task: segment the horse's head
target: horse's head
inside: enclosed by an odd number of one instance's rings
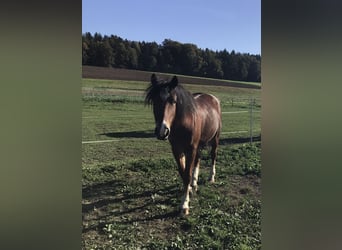
[[[171,130],[171,126],[175,118],[176,114],[176,109],[177,97],[175,89],[178,84],[178,80],[176,76],[173,77],[171,81],[167,82],[158,80],[155,74],[152,74],[151,79],[151,84],[147,90],[147,92],[145,100],[147,104],[152,104],[156,127],[155,130],[155,134],[159,140],[165,140],[169,137]]]

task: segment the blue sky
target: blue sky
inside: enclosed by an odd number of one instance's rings
[[[192,43],[203,49],[206,48],[219,51],[225,49],[237,52],[255,54],[261,54],[261,0],[213,0],[209,1],[199,0],[176,0],[170,1],[144,0],[133,0],[129,1],[117,0],[82,0],[82,33],[89,32],[93,34],[97,32],[103,35],[116,35],[129,40],[151,42],[155,41],[160,45],[164,39],[169,39],[185,43]]]

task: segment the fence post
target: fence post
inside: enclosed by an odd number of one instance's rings
[[[253,115],[252,117],[253,113],[253,102],[251,97],[250,102],[250,144],[252,144],[253,140]]]

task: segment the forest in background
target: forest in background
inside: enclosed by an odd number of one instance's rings
[[[93,35],[88,32],[82,35],[82,65],[98,66],[160,72],[212,78],[242,81],[257,82],[261,82],[261,56],[247,53],[240,53],[233,50],[230,52],[225,49],[222,51],[216,51],[198,48],[197,45],[189,43],[182,43],[165,38],[161,45],[155,42],[135,41],[130,41],[115,35],[108,36],[97,33]]]

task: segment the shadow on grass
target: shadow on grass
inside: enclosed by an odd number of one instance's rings
[[[100,135],[104,135],[108,137],[115,138],[154,138],[155,136],[153,132],[153,131],[148,130],[146,131],[137,131],[119,132],[113,132],[100,134]]]
[[[89,226],[83,226],[83,233],[87,232],[91,230],[97,230],[105,225],[104,220],[107,224],[111,221],[116,221],[119,219],[121,224],[131,224],[132,222],[145,221],[151,221],[161,219],[173,218],[179,215],[179,211],[177,210],[154,215],[143,213],[147,210],[152,210],[160,205],[168,205],[172,206],[173,202],[172,199],[180,194],[181,191],[178,184],[169,185],[160,189],[150,188],[139,192],[131,191],[122,191],[128,186],[134,184],[124,181],[112,181],[85,187],[82,191],[82,196],[84,203],[82,203],[82,212],[83,222],[89,222]],[[157,194],[159,198],[154,200],[153,195]],[[130,220],[122,220],[121,217],[126,217]]]
[[[94,208],[99,209],[105,206],[116,203],[121,203],[129,200],[147,198],[151,197],[155,193],[159,193],[166,194],[167,192],[176,187],[176,185],[170,186],[163,189],[157,190],[149,190],[138,193],[130,192],[123,192],[119,190],[120,186],[123,187],[126,185],[121,185],[116,182],[110,182],[103,184],[97,184],[96,186],[88,187],[82,190],[82,194],[83,198],[92,201],[87,204],[82,204],[82,212],[87,213],[93,210]],[[129,210],[121,212],[124,213],[128,213],[131,211]],[[169,191],[167,194],[171,194]]]
[[[219,144],[220,145],[234,144],[247,143],[251,141],[250,137],[239,137],[237,138],[228,138],[220,139]],[[254,142],[257,142],[261,141],[261,135],[257,136],[252,137],[252,141]]]

